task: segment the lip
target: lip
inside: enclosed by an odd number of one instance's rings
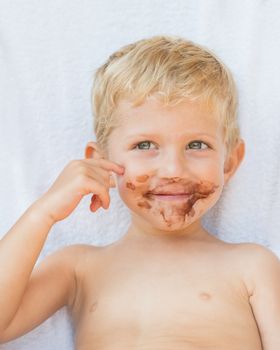
[[[157,199],[157,200],[166,201],[186,201],[190,196],[191,195],[186,193],[182,194],[158,194],[150,193],[149,195]]]

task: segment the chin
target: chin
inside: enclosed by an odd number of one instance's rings
[[[187,215],[175,215],[175,213],[168,215],[167,211],[163,211],[155,212],[151,211],[150,213],[144,213],[138,210],[131,209],[133,218],[133,215],[138,222],[138,224],[144,227],[151,227],[151,229],[157,230],[165,232],[173,232],[179,231],[186,230],[195,223],[199,218],[198,214],[192,217]]]
[[[218,199],[218,197],[210,199],[212,200],[207,199],[198,201],[190,208],[185,205],[170,205],[166,204],[165,206],[155,207],[148,210],[139,210],[139,208],[131,208],[133,212],[137,215],[139,219],[147,224],[157,230],[169,232],[186,230],[198,222],[199,219],[214,206]]]
[[[161,231],[171,232],[181,230],[179,231],[185,230],[197,221],[197,219],[196,218],[192,218],[188,220],[185,221],[182,217],[171,217],[173,218],[168,218],[164,219],[160,222],[156,221],[149,221],[150,225],[155,229],[157,229]]]

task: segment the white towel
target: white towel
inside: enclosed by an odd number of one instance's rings
[[[0,6],[0,171],[0,233],[1,238],[31,203],[47,190],[63,168],[70,160],[84,157],[84,149],[87,142],[95,139],[93,133],[90,100],[90,92],[94,70],[107,59],[108,55],[125,44],[157,34],[170,34],[179,35],[207,46],[219,55],[232,71],[238,86],[240,97],[239,117],[242,136],[246,143],[245,159],[227,187],[218,203],[202,218],[205,227],[224,240],[235,242],[251,241],[263,244],[280,255],[280,226],[279,161],[280,139],[279,107],[280,49],[280,27],[279,23],[280,3],[275,1],[247,0],[226,1],[222,0],[175,0],[171,1],[153,0],[130,1],[90,0],[52,0],[48,1],[24,0],[2,0]],[[53,227],[37,262],[41,261],[45,256],[63,246],[78,243],[106,245],[120,238],[129,224],[129,213],[117,194],[116,189],[111,189],[111,205],[109,211],[100,210],[94,214],[89,211],[90,196],[85,197],[71,216]],[[34,330],[16,340],[0,346],[0,350],[74,350],[72,323],[64,307]]]

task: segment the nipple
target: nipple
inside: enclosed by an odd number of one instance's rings
[[[215,191],[219,186],[212,183],[208,181],[201,181],[197,183],[193,182],[188,182],[182,186],[189,195],[186,201],[180,202],[170,202],[157,200],[155,197],[150,194],[146,193],[142,194],[142,198],[137,202],[138,207],[149,210],[151,210],[154,215],[160,215],[169,228],[172,225],[181,221],[185,222],[185,220],[194,217],[196,213],[194,207],[197,201],[205,199],[215,192]],[[133,191],[141,190],[141,185],[134,184],[131,182],[127,182],[126,187]],[[149,179],[149,175],[143,175],[136,177],[136,182],[143,184]],[[180,178],[175,178],[171,180],[170,179],[168,185],[182,181]]]

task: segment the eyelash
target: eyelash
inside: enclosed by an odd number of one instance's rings
[[[140,149],[136,147],[139,145],[145,143],[154,143],[148,140],[146,140],[141,142],[140,142],[134,145],[133,148],[134,149],[143,150],[145,149]],[[197,143],[204,144],[209,148],[211,149],[211,147],[206,143],[200,140],[193,140],[195,141],[191,141],[189,144],[189,145],[193,143]],[[204,150],[202,149],[197,149],[200,150]]]

